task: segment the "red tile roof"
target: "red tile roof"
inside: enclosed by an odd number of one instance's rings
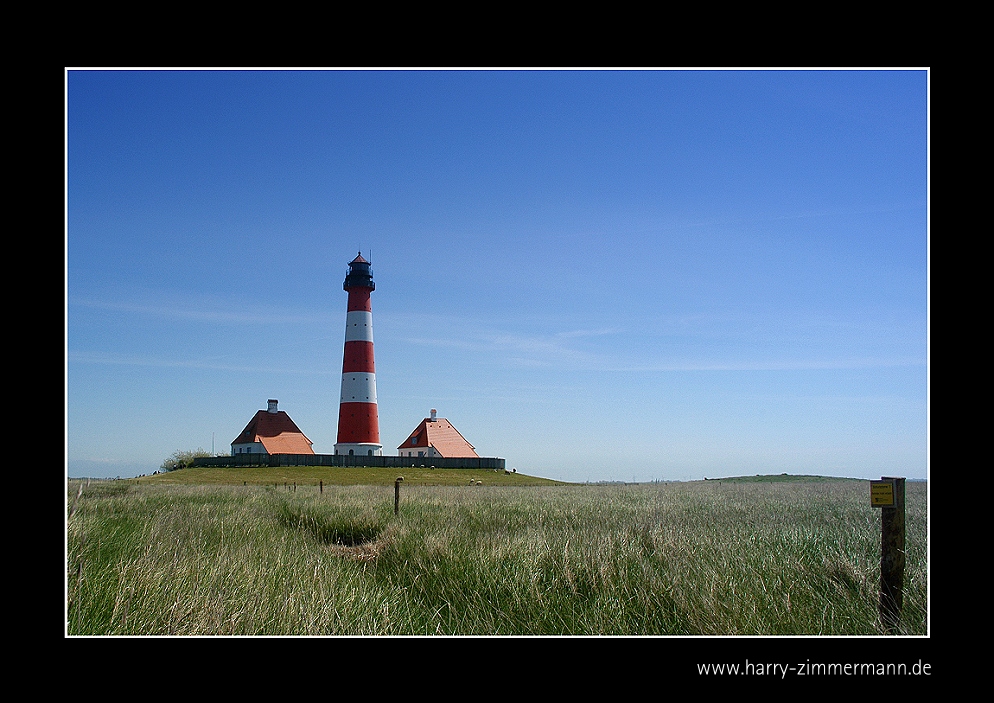
[[[280,411],[273,413],[260,409],[241,433],[231,443],[232,445],[256,442],[261,443],[268,454],[314,454],[312,443],[299,429],[285,411]]]
[[[398,448],[398,450],[407,449],[433,447],[441,457],[478,457],[475,449],[446,418],[438,418],[433,421],[429,418],[425,418],[419,425]]]

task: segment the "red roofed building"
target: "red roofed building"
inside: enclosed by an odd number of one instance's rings
[[[430,417],[423,420],[398,449],[398,455],[404,457],[478,457],[474,447],[445,418],[436,418],[436,410],[432,408]]]
[[[251,453],[272,454],[314,454],[312,443],[299,429],[286,412],[277,409],[278,400],[269,399],[267,410],[259,410],[245,428],[231,444],[231,454]]]

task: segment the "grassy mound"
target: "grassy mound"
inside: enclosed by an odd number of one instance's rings
[[[429,467],[412,467],[406,468],[301,466],[297,467],[195,467],[134,479],[141,482],[159,485],[251,485],[259,486],[308,485],[393,485],[398,476],[403,476],[405,485],[444,486],[478,485],[485,486],[523,486],[562,485],[562,482],[516,473],[483,469],[433,469]]]

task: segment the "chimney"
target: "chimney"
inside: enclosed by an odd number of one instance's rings
[[[435,423],[436,419],[436,413],[437,413],[436,409],[431,409],[430,412],[430,421]]]
[[[276,414],[278,412],[277,408],[278,400],[274,399],[268,399],[268,412],[272,414]]]

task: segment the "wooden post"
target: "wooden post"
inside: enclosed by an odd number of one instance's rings
[[[404,480],[402,476],[395,479],[395,499],[394,510],[396,516],[399,512],[400,484]]]
[[[871,482],[871,502],[881,509],[881,566],[879,612],[884,632],[891,635],[897,631],[903,604],[903,581],[906,558],[905,531],[905,478],[883,477],[880,482]]]
[[[320,480],[319,483],[319,493],[322,494],[323,494],[323,480]]]

